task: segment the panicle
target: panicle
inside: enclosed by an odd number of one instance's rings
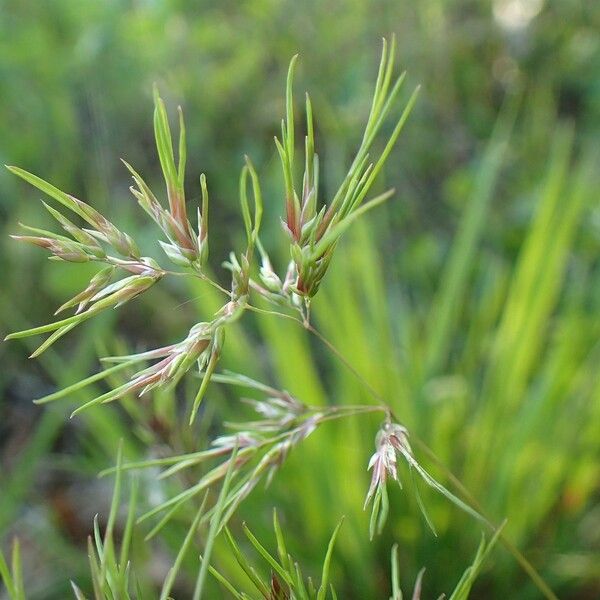
[[[252,287],[270,301],[287,305],[300,311],[306,324],[309,320],[310,301],[317,293],[330,265],[337,244],[342,235],[354,221],[367,211],[381,204],[393,195],[394,190],[388,190],[367,201],[367,196],[395,144],[416,101],[418,88],[412,93],[399,117],[380,155],[373,158],[369,155],[375,140],[394,104],[405,78],[404,72],[394,80],[395,38],[389,43],[384,40],[378,76],[374,91],[372,104],[361,143],[350,167],[332,198],[319,206],[319,159],[315,146],[312,104],[307,93],[305,101],[304,172],[300,182],[295,181],[295,109],[293,99],[293,82],[297,56],[291,59],[286,82],[286,115],[281,124],[281,137],[274,140],[280,159],[284,184],[284,216],[281,223],[288,241],[292,268],[288,267],[284,283],[274,272],[269,259],[259,242],[261,257],[260,278],[264,287],[251,283]],[[245,265],[239,264],[243,273]]]
[[[197,207],[197,232],[188,219],[184,187],[186,155],[185,128],[182,112],[179,108],[179,125],[180,129],[178,162],[176,166],[171,131],[165,104],[155,87],[154,96],[155,107],[154,118],[154,127],[157,150],[165,182],[168,208],[163,206],[138,172],[127,161],[123,162],[132,175],[135,186],[129,188],[139,204],[161,229],[168,240],[159,242],[170,261],[175,265],[201,271],[208,258],[208,192],[205,174],[200,175],[200,183],[202,198],[202,208]]]

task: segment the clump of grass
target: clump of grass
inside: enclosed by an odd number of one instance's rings
[[[322,564],[320,580],[305,576],[300,565],[288,551],[283,530],[275,509],[272,514],[277,552],[271,553],[256,537],[244,522],[242,528],[247,540],[271,573],[266,578],[242,549],[230,530],[225,526],[224,532],[231,555],[246,577],[253,591],[247,592],[210,564],[209,559],[213,542],[223,525],[222,516],[223,500],[230,482],[227,478],[205,539],[203,554],[199,555],[198,573],[193,596],[194,600],[202,596],[207,573],[211,574],[221,586],[237,600],[253,600],[255,591],[262,598],[273,600],[335,600],[339,597],[335,586],[330,580],[331,563],[337,538],[343,523],[343,517],[332,532]],[[127,517],[123,537],[117,544],[114,534],[115,517],[120,504],[122,480],[121,455],[120,451],[115,469],[116,477],[108,521],[104,532],[99,531],[98,519],[94,519],[94,534],[88,538],[88,552],[94,600],[128,600],[144,598],[129,556],[138,491],[137,479],[132,479]],[[199,531],[206,502],[205,495],[164,581],[159,596],[160,600],[168,600],[183,560],[190,552]],[[483,536],[472,563],[465,571],[450,596],[449,600],[466,600],[484,561],[496,544],[500,530],[487,542]],[[25,600],[19,543],[16,539],[13,544],[11,568],[0,551],[0,572],[11,600]],[[391,576],[389,600],[403,600],[399,571],[398,545],[393,545],[391,552]],[[421,600],[424,567],[418,574],[411,596],[412,600]],[[70,582],[76,600],[89,600],[75,582]]]
[[[214,541],[238,509],[239,505],[264,478],[268,483],[291,452],[325,422],[375,412],[383,413],[384,422],[376,436],[376,452],[368,466],[374,470],[364,506],[372,500],[371,538],[384,527],[387,510],[386,478],[399,479],[396,460],[403,457],[411,472],[463,510],[501,534],[468,503],[453,494],[427,472],[417,460],[409,443],[409,432],[381,397],[374,405],[316,407],[305,404],[292,395],[239,374],[216,372],[229,329],[248,311],[267,312],[292,321],[312,332],[356,374],[348,360],[310,323],[310,306],[329,268],[339,241],[352,222],[393,195],[393,189],[368,200],[367,196],[399,136],[415,102],[418,88],[410,97],[377,159],[370,159],[374,143],[393,107],[406,76],[394,77],[394,42],[384,44],[370,112],[359,148],[335,195],[324,203],[319,200],[319,162],[315,147],[312,106],[307,95],[304,169],[301,184],[297,182],[293,80],[296,57],[291,60],[286,87],[286,117],[282,122],[281,138],[275,141],[282,165],[285,196],[283,226],[289,246],[289,261],[284,274],[278,276],[260,239],[263,199],[258,173],[247,156],[240,175],[240,210],[246,234],[245,249],[231,252],[224,266],[232,273],[229,289],[222,288],[206,271],[209,239],[209,196],[205,175],[200,178],[201,201],[195,226],[189,219],[185,195],[186,142],[183,115],[179,109],[179,135],[177,157],[165,105],[155,89],[154,127],[157,150],[165,182],[166,202],[162,202],[133,167],[125,163],[133,178],[132,194],[165,236],[159,243],[170,264],[168,268],[150,257],[142,256],[134,239],[89,205],[25,170],[10,166],[10,170],[55,200],[82,224],[77,225],[56,208],[43,204],[68,235],[23,226],[28,234],[13,237],[49,250],[51,260],[79,263],[92,262],[102,266],[83,290],[58,308],[57,313],[73,309],[74,314],[49,324],[12,333],[6,339],[51,334],[31,355],[37,357],[75,327],[109,308],[117,308],[143,294],[166,277],[193,277],[208,283],[225,296],[220,307],[208,321],[193,324],[185,339],[139,353],[102,358],[103,363],[114,364],[100,373],[37,400],[38,404],[60,400],[92,383],[133,367],[131,378],[77,407],[72,416],[94,406],[113,402],[133,393],[140,396],[176,386],[189,371],[196,370],[201,382],[189,404],[189,426],[193,425],[210,381],[246,387],[265,394],[263,401],[250,401],[261,419],[229,425],[235,432],[215,438],[210,447],[190,453],[124,464],[119,450],[114,494],[104,537],[95,521],[93,538],[88,543],[94,598],[128,598],[136,586],[130,577],[128,552],[137,512],[136,490],[134,486],[120,554],[116,553],[113,532],[120,501],[122,473],[126,470],[165,467],[158,477],[166,478],[210,461],[219,461],[204,476],[181,492],[149,508],[137,518],[137,524],[163,512],[147,537],[155,536],[182,505],[205,493],[162,589],[161,597],[168,598],[182,561],[201,525],[210,523],[193,598],[201,598],[208,570],[237,597],[244,598],[209,563]],[[329,567],[339,524],[331,538],[318,588],[310,579],[306,585],[299,569],[286,553],[278,522],[274,522],[280,556],[277,562],[246,528],[248,539],[275,571],[268,584],[260,579],[242,556],[230,533],[226,533],[233,554],[262,596],[277,598],[336,598],[334,588],[329,585]],[[17,545],[11,574],[3,560],[0,571],[11,593],[21,593]],[[459,597],[465,597],[485,551],[481,548],[477,559],[463,583]],[[259,297],[273,305],[274,310],[266,311],[253,303]],[[393,599],[402,598],[394,568]],[[207,492],[218,492],[217,500],[208,509]],[[433,530],[415,483],[418,504]],[[77,599],[86,597],[76,585],[72,586]],[[413,597],[419,597],[420,578]]]

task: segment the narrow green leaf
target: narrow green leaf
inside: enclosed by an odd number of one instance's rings
[[[234,448],[230,458],[228,468],[219,495],[211,521],[200,569],[194,591],[193,600],[201,600],[203,592],[213,547],[215,540],[221,529],[225,524],[221,522],[222,514],[232,478],[234,473],[238,449],[237,444]]]
[[[122,480],[122,464],[123,442],[121,438],[117,452],[116,473],[110,509],[104,536],[103,551],[100,559],[100,580],[104,583],[109,563],[113,563],[115,559],[115,552],[113,534],[115,524],[120,503]]]
[[[274,507],[273,512],[273,526],[276,538],[278,555],[280,561],[284,568],[289,569],[290,567],[289,555],[288,555],[283,534],[280,525],[276,510]]]
[[[398,544],[393,544],[391,552],[391,571],[392,593],[392,598],[389,600],[403,600],[403,595],[401,590],[399,574]]]
[[[57,330],[44,341],[28,358],[34,358],[38,356],[48,349],[52,344],[65,335],[75,327],[79,323],[75,322],[64,326]]]
[[[222,450],[219,448],[212,448],[210,449],[186,454],[134,462],[122,464],[122,471],[136,469],[140,469],[177,464],[184,462],[188,464],[197,464],[207,459],[222,455]],[[116,467],[111,467],[100,472],[98,477],[103,477],[116,471]]]
[[[251,240],[252,223],[247,192],[247,178],[249,173],[249,169],[247,165],[244,165],[241,172],[239,183],[240,202],[244,224],[249,245]]]
[[[178,167],[177,171],[178,179],[178,183],[180,191],[184,190],[185,169],[187,153],[186,142],[186,134],[183,113],[181,106],[178,106],[180,134],[179,136],[178,159]]]
[[[386,65],[385,72],[381,86],[378,104],[376,108],[376,114],[386,98],[394,67],[395,60],[396,44],[395,34],[391,36],[391,42],[388,54],[388,59]]]
[[[286,102],[287,146],[287,154],[290,166],[293,170],[294,148],[295,144],[294,133],[294,121],[293,98],[293,82],[295,67],[298,57],[297,53],[291,59],[288,71],[286,85]]]
[[[122,539],[121,542],[121,546],[119,564],[121,570],[125,569],[129,560],[129,551],[131,546],[133,534],[133,530],[135,523],[135,517],[137,505],[137,498],[139,487],[139,481],[137,477],[131,475],[131,477],[128,512]],[[120,473],[124,471],[122,462],[119,466]]]
[[[18,339],[22,338],[54,331],[72,323],[77,323],[85,319],[84,315],[88,312],[77,315],[75,315],[46,325],[12,333],[6,336],[4,340]]]
[[[37,176],[25,170],[15,166],[7,166],[7,169],[56,200],[60,203],[80,216],[88,222],[90,222],[88,218],[71,196]]]
[[[15,538],[13,542],[12,553],[12,576],[15,596],[13,600],[25,600],[25,594],[22,569],[20,546],[18,538]]]
[[[57,391],[32,401],[36,404],[45,404],[68,396],[80,390],[97,381],[104,379],[109,376],[130,366],[134,361],[120,363],[112,367],[97,373],[89,377]]]
[[[506,520],[496,531],[487,545],[483,535],[478,547],[475,558],[470,566],[466,569],[449,599],[450,600],[467,600],[473,584],[481,569],[483,563],[485,559],[489,554],[495,545],[506,523]]]
[[[72,581],[71,582],[71,587],[76,598],[76,600],[87,600],[86,596],[85,596],[77,585]]]
[[[243,600],[246,596],[238,592],[232,584],[220,573],[213,567],[209,565],[209,571],[217,580],[222,585],[231,593],[236,600]],[[202,555],[199,559],[203,560]]]
[[[294,562],[295,580],[295,591],[298,596],[298,600],[309,600],[309,594],[304,583],[304,579],[299,564]]]
[[[281,161],[284,178],[286,201],[290,202],[294,202],[294,196],[293,179],[288,157],[284,146],[276,136],[274,139],[277,150]]]
[[[377,531],[377,526],[380,507],[381,506],[382,486],[379,486],[374,494],[369,524],[369,539],[372,541],[374,538]]]
[[[377,522],[377,533],[381,534],[387,521],[389,510],[389,500],[387,488],[384,484],[381,488],[381,506],[378,517]]]
[[[226,538],[237,562],[260,593],[266,598],[268,598],[269,592],[269,588],[258,576],[246,558],[241,552],[231,533],[226,526],[224,530],[225,532]]]
[[[192,543],[193,537],[197,530],[202,516],[208,495],[208,490],[204,496],[199,508],[180,548],[173,566],[169,571],[167,576],[163,584],[160,595],[160,600],[167,600],[170,592],[175,582],[176,577],[181,567],[182,562]]]
[[[140,523],[169,508],[176,504],[189,500],[220,479],[222,475],[222,469],[220,465],[212,470],[197,483],[148,511],[139,517],[136,522]]]
[[[468,206],[452,248],[447,264],[444,268],[438,294],[435,299],[433,310],[437,317],[431,321],[426,360],[425,377],[435,376],[441,367],[442,358],[446,355],[453,336],[453,329],[456,325],[457,310],[463,303],[462,299],[468,279],[469,267],[477,250],[477,245],[483,233],[487,211],[498,179],[517,111],[517,102],[512,98],[503,108],[486,149],[475,179]]]
[[[367,194],[372,184],[381,170],[397,140],[416,102],[417,97],[421,86],[417,86],[410,97],[405,108],[402,113],[383,151],[371,172],[369,177],[355,203],[359,205]]]
[[[189,421],[190,427],[193,423],[200,405],[212,376],[214,370],[219,360],[219,356],[217,352],[211,353],[209,362],[204,373],[200,387],[195,398],[194,399]]]
[[[0,577],[10,597],[13,598],[16,596],[15,587],[12,576],[4,555],[0,549]]]
[[[177,190],[178,184],[178,178],[175,165],[171,133],[166,108],[164,102],[159,94],[157,86],[154,86],[154,101],[155,105],[154,118],[154,126],[157,149],[161,166],[167,186]]]
[[[316,197],[316,192],[314,179],[315,157],[314,127],[313,122],[312,104],[310,100],[310,96],[306,92],[306,111],[307,133],[305,143],[305,186],[304,195],[308,194],[313,188],[315,199]],[[314,211],[315,205],[312,210],[308,210],[307,218],[311,218]],[[309,198],[306,195],[305,201]]]
[[[159,533],[166,524],[170,521],[173,516],[179,509],[189,498],[183,498],[177,503],[172,506],[155,525],[144,537],[144,541],[148,542]]]
[[[204,173],[201,173],[200,179],[202,198],[201,223],[199,223],[199,227],[202,233],[203,239],[208,235],[208,231],[209,197],[207,187],[206,177]]]
[[[422,468],[410,453],[402,452],[411,467],[413,467],[426,483],[444,496],[459,508],[473,517],[480,522],[487,523],[486,519],[470,506],[468,505],[453,494],[441,484],[434,479],[426,470]]]
[[[51,239],[58,240],[69,243],[74,243],[69,237],[50,231],[26,225],[22,223],[19,223],[19,226],[27,232],[35,234],[36,236],[43,237]],[[26,236],[11,236],[14,240],[21,241],[30,242],[30,238]]]
[[[351,224],[363,214],[381,204],[387,200],[396,192],[392,189],[374,198],[357,209],[329,230],[319,241],[313,250],[313,255],[316,259],[323,254],[331,244],[335,242]]]
[[[251,543],[255,548],[281,578],[285,581],[287,585],[292,585],[292,580],[287,572],[256,538],[249,529],[245,523],[242,526],[245,533]]]
[[[376,120],[377,108],[380,103],[381,93],[384,76],[385,76],[388,52],[387,49],[388,44],[386,38],[382,38],[382,49],[376,81],[374,89],[370,112],[367,121],[367,125],[365,129],[365,137],[367,136],[371,124]]]
[[[262,219],[263,209],[263,203],[261,190],[259,180],[256,172],[248,156],[245,157],[245,158],[249,173],[251,178],[252,184],[254,204],[254,216],[252,232],[252,241],[255,241],[259,232]]]
[[[432,532],[435,537],[437,537],[437,532],[433,523],[427,511],[422,499],[419,488],[417,479],[416,479],[412,468],[410,468],[410,473],[411,479],[415,493],[416,500],[420,510],[428,526]]]
[[[329,542],[328,547],[323,565],[322,572],[321,582],[317,596],[317,600],[324,600],[327,592],[330,567],[331,560],[336,539],[341,526],[344,520],[343,516],[334,531]]]
[[[77,408],[71,413],[70,418],[72,418],[84,411],[99,404],[111,402],[121,397],[129,391],[130,387],[130,382],[127,382],[122,385],[103,394],[85,403]]]

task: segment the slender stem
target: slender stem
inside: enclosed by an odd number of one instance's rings
[[[306,329],[306,319],[304,314],[301,308],[295,308],[300,314],[302,320],[277,310],[268,310],[264,308],[258,308],[258,306],[253,306],[249,304],[245,307],[255,312],[260,313],[264,315],[272,315],[276,317],[281,317],[293,321],[299,325]],[[265,297],[269,302],[274,302],[272,301]]]
[[[197,271],[189,272],[182,272],[166,271],[166,273],[179,276],[192,276],[197,278],[208,283],[213,287],[221,292],[227,296],[231,297],[231,292],[213,280],[205,274]]]
[[[364,386],[375,399],[390,413],[390,408],[382,396],[369,382],[364,379],[356,369],[335,346],[316,329],[309,322],[304,327],[309,331],[323,343],[346,367]]]
[[[220,291],[227,296],[232,297],[232,292],[223,287],[203,273],[195,272],[193,273],[200,279],[210,284],[216,289]]]
[[[249,310],[262,314],[271,315],[290,320],[296,323],[305,328],[303,321],[291,315],[277,311],[264,309],[248,304],[245,307]]]
[[[276,316],[290,320],[295,322],[307,330],[321,341],[344,365],[368,390],[373,397],[389,412],[389,408],[382,395],[377,392],[373,386],[366,381],[344,355],[322,334],[312,325],[308,322],[304,322],[290,315],[276,311],[262,309],[251,305],[247,305],[248,309],[264,314]]]
[[[356,406],[354,407],[348,407],[352,409],[347,412],[333,412],[335,408],[330,409],[331,411],[326,414],[319,419],[319,422],[322,423],[327,421],[340,419],[361,414],[377,412],[384,412],[387,416],[388,411],[386,407],[372,406]]]

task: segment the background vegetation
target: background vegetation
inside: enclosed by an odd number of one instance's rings
[[[218,276],[224,252],[244,235],[237,209],[237,177],[246,152],[259,170],[270,216],[284,209],[274,137],[284,110],[283,84],[290,56],[301,53],[296,90],[309,89],[313,100],[318,150],[328,173],[322,189],[331,191],[350,160],[368,111],[381,35],[396,32],[400,64],[409,70],[407,90],[421,82],[422,93],[379,184],[397,188],[396,198],[351,230],[314,305],[316,325],[340,348],[360,373],[386,398],[408,428],[421,436],[497,521],[508,516],[506,531],[562,598],[594,598],[600,591],[599,577],[600,329],[598,158],[600,123],[600,4],[578,0],[419,0],[244,1],[109,0],[105,2],[0,0],[0,162],[20,165],[84,199],[141,239],[151,241],[156,234],[129,197],[129,176],[118,159],[125,158],[153,183],[161,177],[152,137],[152,82],[158,83],[172,114],[179,103],[187,116],[189,181],[206,172],[211,194],[211,264]],[[180,338],[192,322],[218,308],[210,288],[182,283],[157,289],[122,310],[87,323],[36,361],[27,361],[30,339],[0,345],[0,534],[3,547],[18,533],[31,598],[65,598],[70,577],[86,588],[85,540],[96,512],[106,519],[112,482],[94,475],[113,463],[120,437],[128,460],[159,449],[174,399],[160,396],[157,416],[144,404],[139,417],[115,406],[93,410],[69,422],[69,401],[42,410],[30,400],[95,372],[98,352]],[[411,582],[425,565],[424,598],[451,590],[476,550],[480,527],[442,499],[426,492],[425,499],[440,534],[436,540],[427,530],[410,493],[392,490],[390,524],[382,537],[368,543],[368,515],[362,511],[377,419],[366,419],[325,426],[296,451],[268,489],[258,488],[243,506],[233,532],[245,518],[260,541],[272,541],[271,510],[276,505],[291,551],[308,573],[318,575],[329,537],[342,514],[347,516],[332,563],[332,577],[344,598],[383,598],[388,594],[389,549],[397,541],[403,581]],[[20,221],[46,227],[36,192],[6,172],[0,175],[0,332],[46,323],[54,308],[84,286],[91,273],[83,266],[47,265],[43,252],[8,241]],[[369,403],[369,397],[343,365],[292,324],[262,315],[229,340],[222,365],[268,380],[312,404]],[[504,549],[497,547],[477,583],[475,598],[535,598],[537,592]],[[134,540],[134,557],[151,579],[162,580],[185,531],[176,519],[158,544]],[[199,435],[209,438],[225,419],[239,416],[239,401],[215,384],[210,388]],[[277,218],[265,223],[265,243],[276,255],[282,236]],[[215,561],[220,570],[235,574],[224,545],[217,543]],[[189,597],[184,577],[175,597]],[[192,581],[196,562],[184,564]]]

